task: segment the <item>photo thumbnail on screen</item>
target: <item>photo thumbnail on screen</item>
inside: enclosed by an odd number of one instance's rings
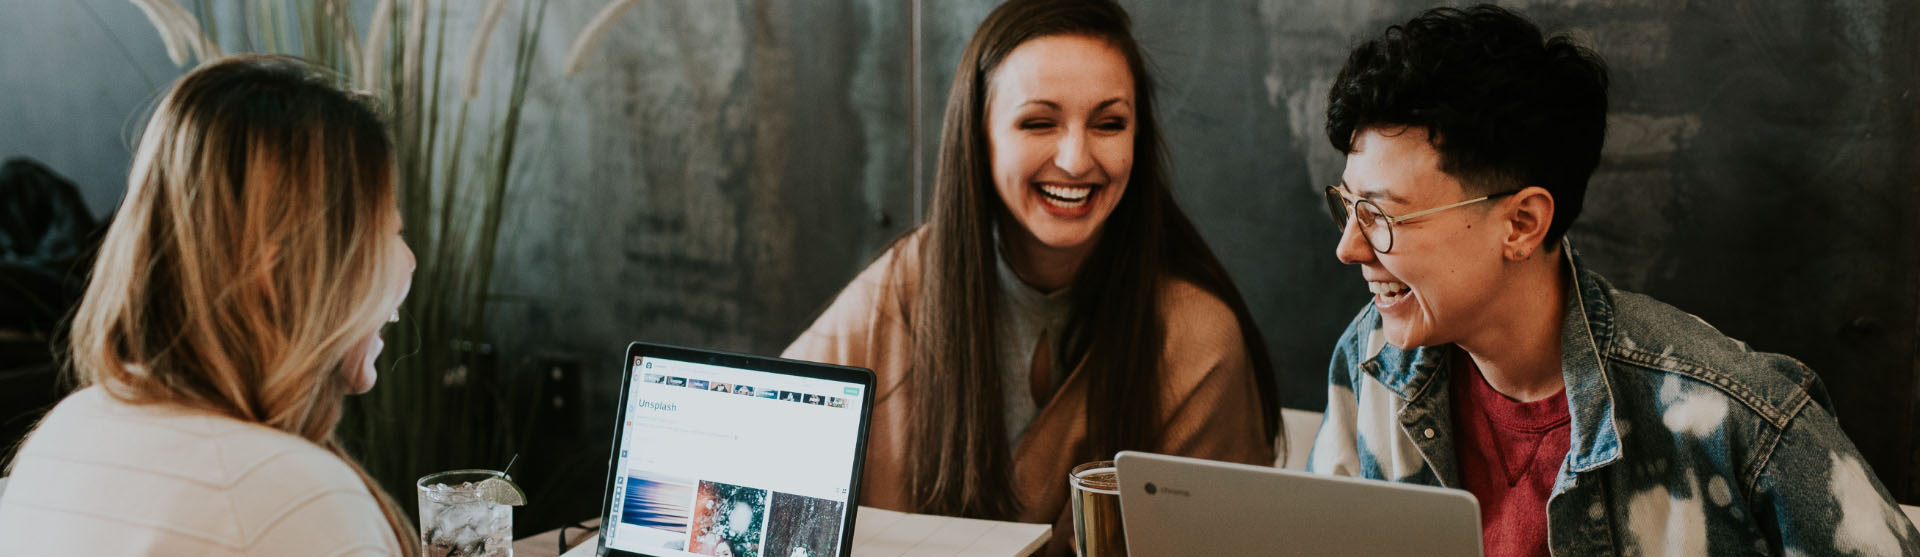
[[[825,556],[837,554],[840,528],[844,519],[845,503],[837,501],[776,492],[772,494],[764,555],[775,556]]]
[[[665,540],[656,548],[680,551],[686,550],[686,537],[691,519],[691,505],[694,499],[695,481],[649,475],[634,471],[628,475],[625,495],[621,510],[620,522],[671,536],[648,536],[655,539]]]
[[[764,520],[767,515],[768,494],[766,490],[709,481],[701,481],[695,503],[687,551],[702,555],[744,557],[758,557],[762,555],[761,542]]]

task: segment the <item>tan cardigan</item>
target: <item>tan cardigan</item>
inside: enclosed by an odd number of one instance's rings
[[[909,324],[899,308],[908,307],[918,279],[920,234],[914,234],[885,253],[854,279],[815,323],[784,351],[783,357],[870,368],[877,374],[872,423],[859,503],[891,510],[914,511],[905,482],[908,398],[903,391],[913,348]],[[1162,313],[1167,320],[1161,404],[1164,436],[1153,452],[1270,466],[1274,461],[1272,445],[1264,433],[1257,386],[1236,319],[1230,308],[1218,298],[1185,281],[1171,281],[1161,292]],[[1037,414],[1013,453],[1013,488],[1021,505],[1020,522],[1053,523],[1053,537],[1045,554],[1071,555],[1072,528],[1066,478],[1087,440],[1085,413],[1089,379],[1076,367]]]

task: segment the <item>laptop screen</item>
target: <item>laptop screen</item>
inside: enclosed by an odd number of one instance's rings
[[[631,357],[623,417],[617,441],[605,536],[606,548],[648,555],[821,556],[839,555],[861,436],[862,405],[867,404],[862,384],[638,355]]]

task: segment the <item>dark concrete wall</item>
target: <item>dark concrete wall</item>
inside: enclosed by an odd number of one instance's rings
[[[836,2],[761,2],[711,3],[642,2],[626,14],[586,71],[568,81],[549,80],[529,94],[542,112],[531,116],[538,152],[516,186],[512,237],[499,278],[504,342],[534,351],[552,351],[595,363],[616,362],[627,340],[640,339],[776,353],[872,253],[911,223],[910,188],[904,181],[908,149],[903,122],[907,97],[900,85],[906,10]],[[556,30],[578,29],[592,13],[555,3]],[[564,42],[554,42],[546,57],[557,68]]]
[[[879,248],[917,221],[949,81],[963,43],[996,1],[754,0],[642,1],[620,19],[580,76],[557,75],[567,45],[600,3],[554,2],[532,90],[496,286],[496,341],[506,369],[528,374],[558,361],[590,371],[566,396],[585,396],[580,428],[587,439],[604,433],[617,382],[610,370],[626,341],[637,339],[764,353],[778,352]],[[1800,357],[1825,378],[1843,424],[1884,480],[1908,502],[1920,502],[1915,402],[1920,400],[1920,239],[1905,226],[1920,216],[1920,98],[1920,7],[1904,0],[1663,2],[1640,0],[1515,2],[1550,29],[1567,29],[1595,47],[1612,65],[1614,113],[1606,156],[1572,237],[1590,264],[1623,288],[1647,293],[1698,315],[1754,347]],[[1325,360],[1335,336],[1367,297],[1360,279],[1331,255],[1336,236],[1316,193],[1338,175],[1343,161],[1323,140],[1325,93],[1354,37],[1410,17],[1428,3],[1405,0],[1226,0],[1205,2],[1128,2],[1157,71],[1179,198],[1238,280],[1276,356],[1286,405],[1314,409],[1324,404]],[[34,37],[48,48],[0,50],[0,155],[36,155],[84,184],[96,214],[108,212],[124,186],[130,119],[174,75],[137,10],[124,2],[0,0],[0,37]]]
[[[133,3],[98,0],[47,2],[32,0],[0,0],[0,34],[6,45],[0,48],[0,158],[23,156],[38,159],[76,183],[96,217],[110,214],[125,188],[132,148],[154,97],[184,71],[173,66],[154,31]]]

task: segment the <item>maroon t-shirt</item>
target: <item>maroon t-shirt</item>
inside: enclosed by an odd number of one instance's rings
[[[1546,503],[1570,444],[1570,416],[1564,391],[1538,401],[1523,403],[1505,397],[1488,384],[1470,358],[1461,353],[1451,387],[1456,456],[1464,488],[1478,498],[1485,556],[1548,556]]]

